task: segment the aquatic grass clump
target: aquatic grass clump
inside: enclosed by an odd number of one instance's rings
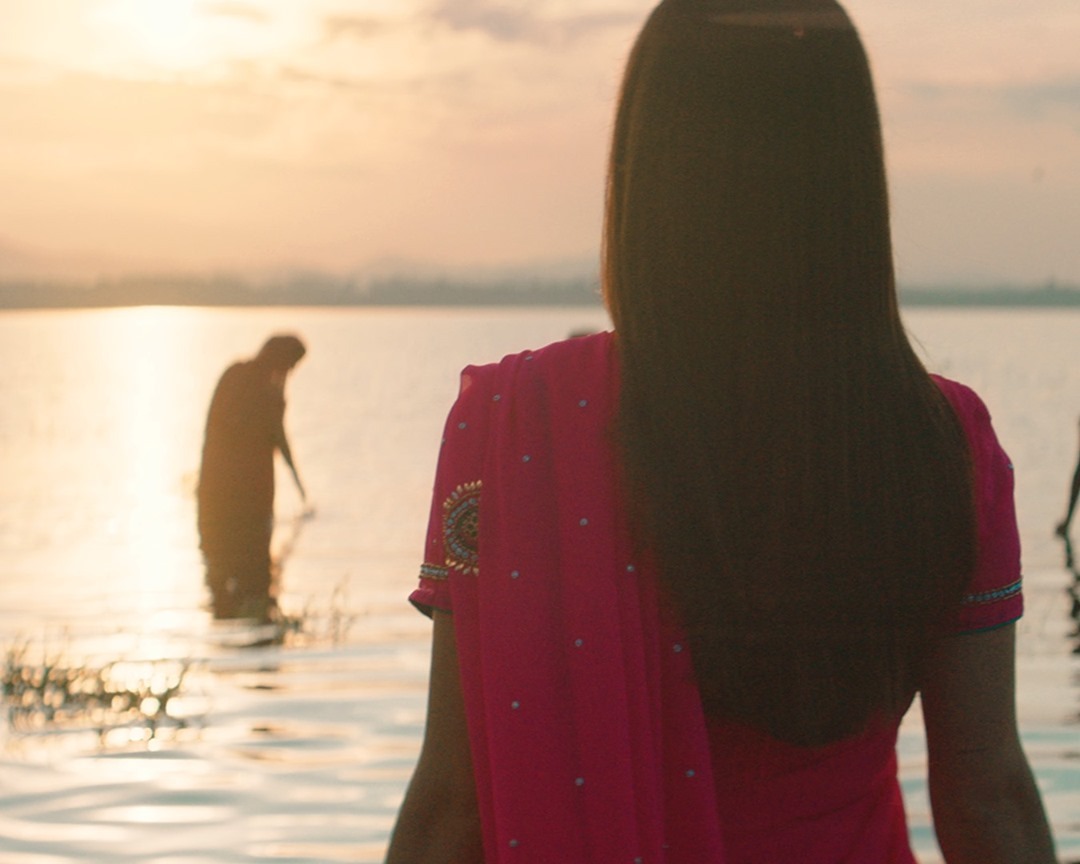
[[[30,642],[22,642],[6,649],[2,679],[2,694],[8,726],[13,733],[28,734],[62,731],[93,731],[103,744],[124,729],[127,741],[156,739],[163,729],[180,730],[189,727],[192,718],[176,707],[192,661],[179,659],[136,661],[116,660],[99,667],[69,663],[62,653],[52,656],[44,655],[39,662],[30,660]]]
[[[308,599],[296,614],[277,610],[270,620],[264,621],[248,618],[227,619],[215,621],[214,641],[220,646],[242,649],[281,647],[289,649],[301,649],[323,646],[339,648],[347,644],[350,632],[359,615],[346,610],[345,589],[339,585],[334,591],[325,610],[318,608],[314,600]]]
[[[283,646],[289,648],[308,648],[316,646],[330,646],[337,649],[347,644],[351,631],[360,616],[350,605],[347,578],[342,578],[334,587],[324,603],[318,603],[314,597],[307,597],[299,611],[294,614],[285,612],[278,608],[277,613],[270,623],[248,627],[246,647]]]
[[[17,641],[4,649],[0,683],[0,703],[6,719],[6,730],[16,736],[6,744],[80,735],[94,735],[98,747],[111,748],[140,744],[158,744],[164,737],[207,725],[209,703],[205,693],[191,691],[191,680],[203,672],[214,672],[214,663],[188,657],[159,657],[152,659],[116,659],[95,663],[72,660],[79,652],[66,649],[54,650],[26,639]],[[326,645],[338,648],[346,644],[357,615],[350,608],[344,579],[321,604],[310,598],[297,615],[280,613],[269,623],[242,619],[216,622],[211,634],[212,653],[269,649],[301,650]]]

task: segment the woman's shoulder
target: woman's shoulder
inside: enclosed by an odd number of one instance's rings
[[[573,372],[577,374],[585,374],[592,370],[606,370],[610,364],[614,347],[614,334],[609,331],[597,331],[571,337],[548,344],[540,348],[524,350],[506,355],[499,361],[466,366],[464,374],[479,377],[488,377],[526,372],[547,376]]]
[[[538,349],[525,351],[505,357],[503,363],[516,361],[533,363],[541,367],[559,367],[587,361],[591,359],[606,359],[613,345],[613,334],[608,330],[579,335],[575,335],[549,344]]]
[[[612,382],[615,361],[614,334],[609,331],[599,331],[557,341],[536,349],[529,349],[505,355],[501,360],[467,365],[461,370],[458,403],[482,401],[501,402],[512,394],[522,395],[526,392],[537,392],[573,382]]]
[[[952,407],[968,440],[975,463],[977,476],[991,473],[991,466],[1011,472],[1011,462],[999,442],[989,410],[981,397],[971,388],[959,382],[937,375],[931,375],[933,379]]]
[[[981,403],[981,399],[973,389],[965,384],[937,373],[930,373],[930,377],[942,392],[953,403],[966,403],[976,401]]]
[[[569,399],[576,404],[606,404],[615,390],[617,379],[613,332],[601,331],[557,341],[539,348],[508,354],[496,362],[467,366],[462,370],[458,406],[500,405],[504,408],[512,404],[523,410],[539,410],[538,406],[559,404]]]
[[[962,383],[938,374],[931,374],[931,378],[948,401],[966,428],[970,427],[974,424],[982,425],[989,424],[990,418],[989,411],[985,403],[978,393],[969,386]]]

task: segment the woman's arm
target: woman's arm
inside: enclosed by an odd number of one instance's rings
[[[385,864],[483,864],[482,841],[452,617],[447,613],[435,610],[428,708],[424,740],[417,766],[405,796],[391,840]]]
[[[929,785],[934,822],[941,850],[949,864],[1054,864],[1054,846],[1039,793],[1019,739],[1015,706],[1015,626],[1011,624],[989,631],[943,638],[931,659],[922,696],[929,757]]]
[[[281,454],[293,477],[298,490],[302,498],[306,503],[306,491],[302,483],[295,465],[290,447],[284,427],[283,417],[274,435],[274,443]]]

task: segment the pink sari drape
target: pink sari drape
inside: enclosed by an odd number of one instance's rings
[[[608,440],[614,387],[594,370],[610,368],[610,338],[590,337],[569,343],[575,358],[569,366],[532,353],[509,357],[499,364],[464,371],[461,394],[448,420],[434,499],[433,522],[443,525],[447,501],[461,502],[472,484],[480,481],[479,575],[471,574],[468,531],[437,529],[429,537],[425,582],[413,601],[437,605],[447,585],[454,616],[488,862],[587,862],[721,864],[723,859],[706,730],[689,661],[675,626],[661,612],[654,584],[628,546]],[[471,523],[464,505],[450,528]],[[447,567],[446,545],[461,552]]]
[[[421,583],[410,599],[422,609],[443,608],[453,612],[488,864],[712,864],[779,861],[778,853],[807,864],[911,862],[893,752],[897,726],[812,752],[771,741],[752,730],[707,728],[680,629],[659,601],[652,567],[635,552],[625,516],[610,439],[617,377],[612,334],[600,333],[463,371],[461,393],[448,418],[438,469]],[[1018,551],[1007,530],[991,552],[999,564],[971,595],[992,601],[965,606],[957,630],[976,629],[1019,616],[1019,593],[1005,587],[1018,579]],[[1003,455],[994,443],[977,445],[977,470],[995,503],[1004,495]],[[977,442],[985,438],[977,397],[953,382],[940,383]],[[1011,514],[1011,476],[1007,500],[980,534],[1000,533]],[[801,796],[817,824],[783,824]],[[837,802],[822,815],[813,797]]]

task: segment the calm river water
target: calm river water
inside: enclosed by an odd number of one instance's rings
[[[563,338],[572,330],[607,326],[600,309],[142,309],[0,312],[0,364],[6,373],[0,416],[0,637],[10,691],[0,725],[0,860],[7,862],[378,862],[420,742],[426,682],[428,623],[405,603],[419,561],[437,444],[461,366]],[[1052,527],[1061,516],[1076,451],[1080,393],[1080,310],[912,309],[905,316],[931,368],[972,385],[989,404],[1000,437],[1016,463],[1028,602],[1021,628],[1020,710],[1025,740],[1051,813],[1063,861],[1080,860],[1080,644],[1070,588],[1080,584]],[[213,623],[206,611],[194,518],[194,490],[206,407],[217,377],[230,361],[254,353],[265,337],[283,329],[298,333],[310,351],[289,381],[287,427],[315,512],[305,519],[285,472],[280,473],[275,546],[283,561],[283,609],[296,623],[282,644],[249,647],[264,634]],[[923,776],[925,755],[916,711],[902,729],[902,772],[917,848],[924,862],[936,861]]]

